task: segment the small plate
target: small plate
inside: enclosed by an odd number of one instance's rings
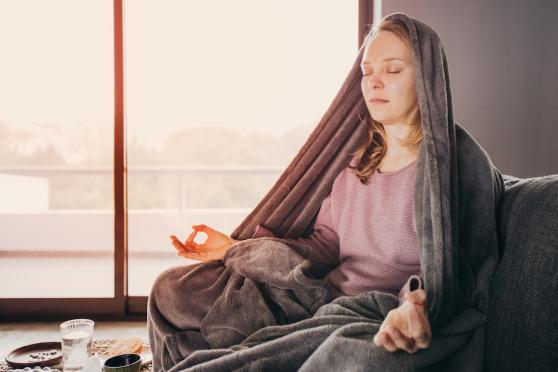
[[[62,363],[62,359],[63,357],[60,342],[40,342],[42,343],[29,344],[16,349],[10,352],[5,359],[8,364],[13,367],[31,367],[38,366],[43,367],[57,365]]]

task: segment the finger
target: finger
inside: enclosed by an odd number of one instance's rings
[[[182,243],[174,236],[171,237],[171,242],[176,249],[180,251],[185,251],[187,250],[183,243]]]
[[[207,232],[208,228],[209,229],[207,225],[203,224],[198,224],[200,225],[196,225],[192,226],[195,230],[203,232]]]
[[[202,259],[199,255],[199,254],[191,252],[182,252],[177,254],[179,255],[179,256],[195,260],[202,260]]]
[[[182,242],[181,244],[176,238],[171,238],[172,240],[171,242],[172,244],[179,253],[186,250],[184,246],[183,248]]]
[[[186,257],[198,259],[202,256],[200,253],[195,251],[183,249],[184,250],[179,251],[178,255],[182,255]]]
[[[428,310],[425,305],[421,306],[416,306],[418,312],[427,336],[428,340],[431,340],[432,336],[432,334],[428,316]]]
[[[190,257],[189,258],[200,261],[206,262],[212,259],[211,258],[211,257],[204,252],[200,253],[192,253]]]
[[[201,224],[199,225],[193,225],[192,227],[197,234],[197,232],[201,232],[206,235],[206,239],[205,240],[202,244],[194,243],[196,245],[196,249],[200,250],[204,250],[205,249],[201,249],[203,245],[205,245],[210,237],[210,233],[212,229],[207,226],[208,225]]]
[[[386,327],[386,331],[397,348],[411,353],[414,346],[414,340],[406,336],[395,327],[390,326]]]
[[[186,250],[187,249],[193,251],[197,251],[198,249],[198,244],[194,242],[194,239],[197,233],[197,231],[195,230],[193,231],[192,231],[187,239],[184,244]]]
[[[425,303],[426,299],[426,292],[421,289],[410,292],[406,293],[405,298],[405,299],[410,301],[416,304],[420,304],[421,305]]]
[[[391,352],[394,352],[398,350],[397,346],[395,344],[388,333],[384,332],[380,335],[381,345],[387,350]]]
[[[373,339],[374,345],[378,347],[383,347],[386,340],[386,333],[382,331],[378,331],[375,335]]]
[[[385,333],[384,332],[380,330],[375,335],[373,339],[373,342],[375,346],[379,347],[383,346],[383,344],[385,341],[385,336],[384,338]]]
[[[415,340],[416,346],[419,348],[424,348],[428,347],[429,342],[429,338],[426,330],[424,320],[421,315],[419,310],[416,306],[411,308],[408,314],[408,319],[411,337]]]

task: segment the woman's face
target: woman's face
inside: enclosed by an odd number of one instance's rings
[[[373,119],[385,125],[405,123],[409,124],[417,105],[417,100],[414,71],[410,48],[394,33],[386,31],[380,31],[369,41],[363,53],[361,68],[363,75],[361,83],[362,92],[368,109]],[[386,101],[373,102],[372,99],[382,99]]]

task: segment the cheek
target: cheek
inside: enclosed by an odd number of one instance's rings
[[[413,105],[418,101],[416,92],[416,88],[414,84],[410,86],[409,85],[407,92],[407,101],[412,105]]]
[[[412,83],[407,82],[403,82],[397,86],[397,95],[402,98],[402,104],[406,105],[415,104],[413,103],[417,101],[416,93],[416,88],[413,81]]]
[[[414,77],[412,74],[408,76],[408,79],[405,85],[405,93],[409,100],[413,102],[417,101],[416,87],[416,83]]]
[[[363,93],[363,94],[369,91],[370,87],[370,84],[366,81],[368,80],[364,78],[362,79],[361,80],[361,90]]]

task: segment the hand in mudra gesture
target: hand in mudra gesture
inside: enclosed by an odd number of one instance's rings
[[[432,337],[431,328],[429,323],[427,309],[426,292],[422,289],[418,289],[405,294],[405,301],[397,308],[393,309],[388,313],[381,326],[379,331],[374,337],[374,344],[379,347],[382,346],[389,351],[393,352],[399,349],[405,350],[409,353],[415,353],[419,349],[423,349],[428,347]]]
[[[177,239],[175,235],[170,236],[172,244],[178,250],[178,255],[191,259],[204,261],[217,260],[222,259],[229,248],[238,241],[225,234],[213,229],[206,225],[201,224],[192,226],[193,230],[194,229],[184,243]],[[201,244],[195,243],[194,239],[198,231],[207,234],[207,238],[205,242]]]

